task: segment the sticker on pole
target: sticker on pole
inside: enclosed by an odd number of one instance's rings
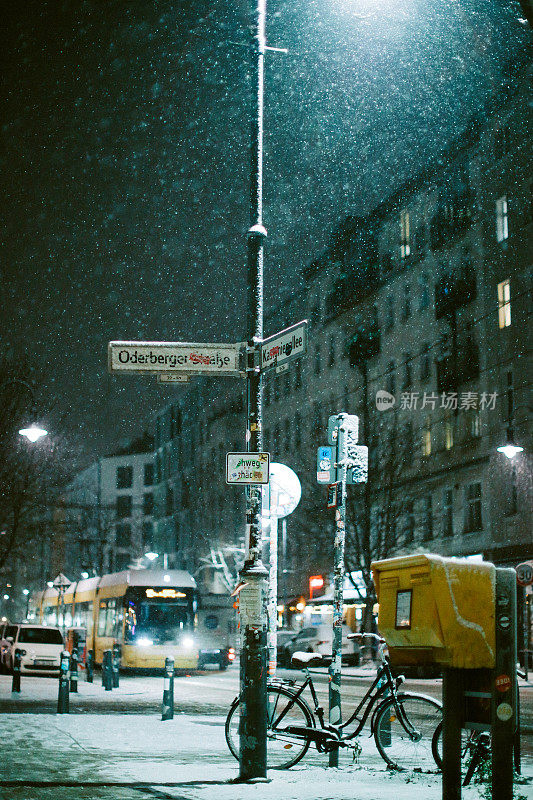
[[[317,450],[317,482],[330,484],[332,480],[333,466],[332,462],[333,458],[333,448],[328,446],[320,446]]]
[[[246,452],[240,453],[230,452],[226,454],[226,483],[239,485],[262,484],[269,484],[269,473],[270,453],[260,453]]]
[[[516,567],[516,571],[517,583],[521,586],[525,587],[533,584],[533,562],[522,562]]]

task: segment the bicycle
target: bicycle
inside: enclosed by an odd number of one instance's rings
[[[336,748],[352,748],[355,756],[361,751],[360,745],[355,741],[370,716],[370,736],[374,736],[377,749],[389,768],[398,770],[411,769],[425,770],[434,766],[431,744],[435,729],[442,718],[442,703],[426,695],[397,691],[404,680],[403,676],[393,677],[387,656],[384,654],[385,640],[375,634],[355,634],[350,638],[373,639],[379,643],[378,652],[379,667],[373,683],[346,722],[336,725],[326,724],[324,709],[320,706],[308,664],[317,663],[317,657],[306,653],[293,654],[293,663],[305,664],[303,668],[305,679],[298,687],[293,680],[273,680],[267,686],[268,705],[267,736],[267,767],[271,769],[287,769],[298,763],[306,754],[311,744],[315,744],[318,752],[328,752]],[[239,759],[240,697],[232,702],[225,724],[225,734],[228,747],[235,758]],[[308,687],[311,695],[313,710],[302,695]],[[353,722],[356,727],[350,732],[345,731]]]
[[[490,733],[473,730],[462,730],[461,734],[461,759],[463,767],[464,776],[462,786],[468,787],[475,773],[481,766],[491,755],[491,738]],[[432,741],[432,750],[434,759],[439,769],[442,770],[442,735],[443,723],[441,721],[435,730]]]

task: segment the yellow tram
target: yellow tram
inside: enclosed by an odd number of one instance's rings
[[[80,628],[86,630],[86,648],[94,650],[96,664],[101,664],[103,651],[118,643],[121,649],[121,666],[125,668],[145,669],[162,668],[166,657],[173,657],[177,669],[198,669],[199,651],[197,638],[198,620],[198,596],[196,583],[189,573],[179,570],[151,570],[128,570],[83,580],[70,584],[61,594],[53,587],[32,596],[33,615],[42,625],[60,625],[63,629]]]

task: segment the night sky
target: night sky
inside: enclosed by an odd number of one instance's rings
[[[40,419],[85,446],[90,457],[151,426],[151,413],[181,389],[159,388],[153,378],[111,378],[106,372],[106,349],[109,339],[235,341],[244,338],[245,270],[245,232],[248,221],[248,87],[244,46],[248,4],[242,0],[176,2],[27,0],[3,10],[0,171],[2,196],[0,272],[1,348],[27,357],[44,379],[42,404],[52,409]],[[529,37],[518,3],[486,0],[270,0],[267,27],[269,45],[287,47],[290,53],[268,55],[266,98],[265,222],[269,231],[265,274],[267,306],[301,287],[300,269],[318,254],[341,217],[369,209],[463,129],[468,118],[505,80],[509,63],[523,55]]]

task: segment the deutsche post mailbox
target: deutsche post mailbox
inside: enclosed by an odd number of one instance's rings
[[[432,554],[421,554],[373,562],[372,568],[379,604],[378,628],[388,644],[391,663],[398,666],[434,664],[461,669],[492,668],[495,664],[495,595],[496,569],[493,564],[473,562],[461,559],[447,558]]]

